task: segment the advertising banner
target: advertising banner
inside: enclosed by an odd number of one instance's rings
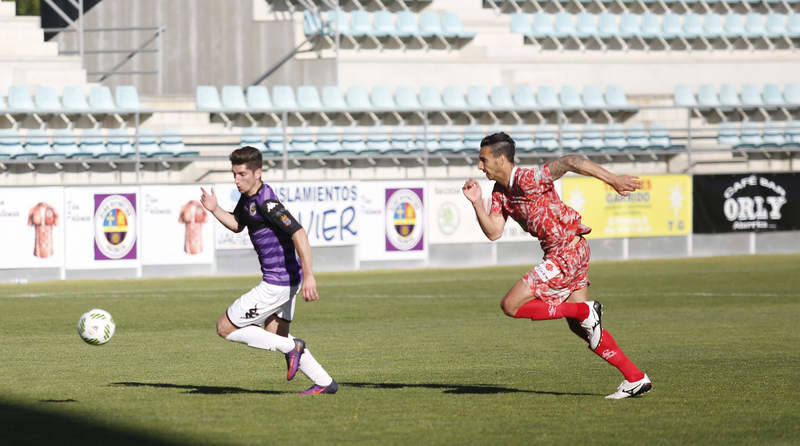
[[[290,182],[269,184],[279,199],[306,230],[311,246],[335,246],[354,245],[359,243],[359,209],[358,204],[359,182],[346,181],[342,182]],[[216,249],[230,249],[253,248],[246,231],[236,234],[228,230],[213,218],[215,227]],[[241,195],[234,185],[230,183],[214,185],[219,204],[224,210],[233,211]]]
[[[465,180],[434,180],[428,182],[429,188],[429,203],[428,207],[430,211],[429,230],[429,243],[434,244],[463,243],[473,243],[488,242],[479,225],[472,205],[462,192],[462,187]],[[497,242],[522,241],[531,241],[536,239],[526,232],[512,219],[508,219],[502,236]],[[486,180],[480,182],[484,206],[488,209],[491,193],[494,183]],[[556,188],[561,183],[557,181]]]
[[[137,266],[140,218],[137,211],[138,207],[137,197],[139,188],[135,186],[122,187],[69,187],[64,189],[65,217],[65,232],[69,235],[65,242],[67,256],[65,263],[67,269],[115,268]]]
[[[360,221],[361,225],[360,240],[361,260],[424,259],[427,255],[425,192],[425,182],[415,182],[395,181],[393,182],[361,182],[359,191]]]
[[[200,202],[200,187],[193,185],[155,185],[141,187],[141,255],[142,263],[147,265],[170,264],[209,264],[213,262],[214,252],[214,228],[209,220],[215,218],[203,208]]]
[[[63,189],[59,187],[42,187],[40,188],[5,188],[0,198],[0,244],[3,253],[0,257],[0,268],[16,268],[61,267],[64,257],[64,230]]]
[[[800,230],[800,175],[791,173],[781,174],[764,174],[717,175],[694,175],[694,232],[701,233]]]
[[[687,235],[692,231],[691,208],[692,186],[691,177],[687,175],[648,175],[639,177],[643,183],[643,188],[625,197],[618,194],[614,189],[597,179],[586,177],[563,177],[563,198],[566,203],[582,214],[582,222],[592,228],[589,238],[645,237]]]

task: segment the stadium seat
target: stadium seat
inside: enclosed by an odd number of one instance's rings
[[[35,158],[35,155],[28,154],[24,148],[17,129],[9,128],[0,129],[0,159],[5,158],[16,159]]]
[[[16,123],[17,121],[19,127],[32,129],[41,127],[43,120],[36,113],[36,108],[28,86],[10,86],[8,89],[8,107],[15,111],[9,114]]]
[[[285,143],[288,138],[288,134],[285,138],[284,133],[289,127],[274,127],[269,129],[269,131],[265,139],[266,145],[270,153],[276,155],[282,155],[284,151],[288,149],[288,144]]]
[[[258,127],[242,127],[241,132],[239,145],[240,147],[249,146],[255,148],[262,152],[262,154],[267,155],[269,151],[265,143],[264,136],[265,130]],[[164,141],[162,137],[162,146]]]
[[[747,40],[751,48],[766,50],[772,49],[773,45],[768,37],[765,23],[765,19],[762,14],[750,13],[745,16],[745,31],[744,35]]]
[[[116,105],[119,111],[118,112],[123,120],[134,123],[137,113],[139,122],[140,124],[151,117],[151,113],[144,113],[143,114],[136,87],[131,85],[121,85],[116,87],[115,94]]]
[[[703,84],[698,88],[697,101],[700,112],[707,120],[725,120],[725,116],[719,108],[721,104],[717,95],[716,86],[709,84]]]
[[[490,95],[490,104],[497,118],[502,122],[508,124],[518,124],[522,122],[522,118],[516,111],[517,107],[514,102],[511,91],[505,86],[496,86],[492,88]],[[532,93],[528,87],[528,92]]]
[[[387,153],[405,154],[410,153],[414,150],[414,147],[411,128],[404,126],[397,126],[392,128],[390,139],[391,149]]]
[[[34,94],[34,102],[36,109],[36,113],[42,120],[46,122],[48,128],[68,128],[70,124],[69,118],[61,112],[63,107],[59,98],[57,89],[49,86],[36,86]]]
[[[473,113],[480,115],[479,111],[473,112],[467,103],[461,87],[455,86],[446,86],[442,92],[442,103],[448,115],[455,123],[462,124],[469,124],[475,119]]]
[[[800,146],[800,121],[788,121],[785,126],[785,132],[784,130],[785,140],[785,145],[795,147]]]
[[[752,46],[745,36],[746,33],[744,25],[744,18],[742,15],[734,13],[727,13],[724,17],[724,35],[733,48],[738,49],[751,49]]]
[[[346,155],[358,155],[368,150],[361,127],[345,127],[342,132],[342,149],[339,154]]]
[[[395,89],[395,102],[398,108],[398,112],[406,124],[413,125],[421,124],[423,121],[423,114],[419,111],[422,107],[417,94],[413,87],[407,86],[401,86]]]
[[[573,122],[587,122],[590,120],[587,113],[583,110],[584,106],[577,88],[573,86],[568,85],[566,86],[562,86],[558,96],[561,108],[563,108],[566,116]]]
[[[540,12],[533,15],[530,34],[528,34],[528,39],[539,46],[539,49],[555,49],[560,50],[564,48],[555,35],[555,28],[549,14]]]
[[[791,109],[792,116],[796,118],[800,109],[800,83],[792,83],[790,84],[785,84],[783,92],[784,98],[787,104],[787,109]]]
[[[668,44],[667,49],[676,49],[680,50],[691,49],[688,43],[684,38],[681,16],[671,12],[662,15],[661,22],[661,39]]]
[[[353,118],[363,125],[375,125],[381,121],[374,112],[374,108],[370,100],[369,93],[365,87],[361,86],[351,86],[347,91],[345,96],[349,111]]]
[[[233,125],[245,127],[255,124],[255,119],[247,112],[248,106],[243,92],[240,86],[232,85],[226,85],[222,87],[221,102],[222,107],[225,111],[225,115],[231,121]]]
[[[644,150],[650,145],[646,130],[643,124],[639,123],[635,123],[628,126],[626,130],[626,144],[624,148],[627,150]]]
[[[605,51],[606,47],[599,35],[597,24],[595,20],[596,16],[588,12],[584,11],[575,16],[575,34],[581,45],[581,49],[601,49]]]
[[[344,93],[339,86],[325,86],[322,88],[321,101],[327,115],[335,125],[350,125],[355,124],[355,120],[347,111],[348,106],[345,100]]]
[[[762,137],[761,127],[758,123],[750,122],[744,122],[741,124],[740,135],[740,143],[736,148],[754,148],[762,146],[764,141]]]
[[[597,19],[597,35],[601,42],[604,50],[610,49],[615,50],[623,50],[628,49],[628,46],[623,39],[620,29],[617,16],[608,12],[604,12],[599,15]]]
[[[402,40],[406,48],[411,49],[424,49],[428,47],[421,35],[415,14],[410,11],[401,11],[396,14],[397,20],[396,27],[397,36]]]
[[[604,99],[602,87],[594,85],[588,85],[583,88],[580,97],[583,107],[587,109],[586,112],[593,122],[603,121],[607,122],[612,120],[606,109],[607,107]]]
[[[420,35],[425,41],[429,48],[438,49],[450,50],[451,46],[445,37],[439,17],[436,13],[426,11],[419,15],[419,22]]]
[[[52,156],[58,158],[69,158],[86,157],[91,156],[91,152],[82,152],[78,147],[76,135],[72,129],[58,129],[53,132],[52,151]]]
[[[553,126],[546,124],[540,124],[535,127],[535,133],[534,140],[535,150],[538,151],[553,152],[559,150],[559,143],[556,138],[556,131]]]
[[[273,112],[274,108],[267,87],[262,85],[254,85],[247,88],[245,93],[247,106],[251,117],[261,126],[269,126],[281,124],[281,118]]]
[[[198,110],[210,112],[210,118],[211,122],[220,122],[229,126],[232,124],[230,119],[221,111],[222,106],[217,89],[214,86],[200,85],[196,87],[196,107]],[[91,93],[90,95],[90,104],[91,102]]]
[[[698,105],[695,97],[690,86],[682,84],[674,86],[673,95],[673,101],[675,105],[683,107],[695,107]]]
[[[718,96],[719,100],[719,108],[726,117],[726,118],[735,120],[740,119],[745,119],[746,115],[742,109],[742,104],[735,86],[726,83],[719,86],[719,92]]]
[[[374,49],[382,47],[377,37],[373,34],[373,30],[369,15],[365,10],[354,10],[350,16],[350,29],[352,37],[354,38],[358,45],[359,49]]]
[[[649,131],[649,149],[682,149],[684,146],[673,144],[667,128],[662,124],[651,124]]]
[[[314,141],[314,135],[310,127],[292,127],[289,134],[288,154],[290,158],[309,156],[318,149]]]
[[[761,91],[757,85],[753,84],[745,84],[741,86],[740,96],[742,105],[742,109],[749,119],[769,120],[770,116],[765,108],[765,105],[762,99]]]
[[[684,40],[688,46],[687,49],[709,50],[713,48],[705,37],[705,33],[702,19],[700,15],[692,12],[685,15],[683,19],[682,32]]]
[[[784,126],[783,122],[777,121],[769,121],[764,124],[763,131],[763,142],[761,147],[781,147],[786,145],[786,140],[784,134]]]
[[[639,17],[635,14],[626,11],[625,13],[621,14],[619,20],[619,34],[621,39],[623,39],[626,45],[626,49],[646,49],[647,47],[642,34]]]
[[[515,113],[516,113],[523,119],[530,120],[535,117],[537,121],[543,121],[544,119],[537,109],[538,105],[534,92],[529,85],[518,85],[513,88],[513,98],[516,109]]]
[[[396,111],[397,107],[394,101],[393,93],[388,86],[379,85],[374,87],[370,93],[370,102],[374,111],[373,112],[377,116],[381,123],[387,123],[391,122],[396,124],[401,122],[402,118]]]
[[[560,137],[560,145],[563,150],[570,151],[576,151],[580,150],[582,145],[580,131],[577,125],[568,123],[562,126],[559,137]]]
[[[331,124],[331,120],[323,110],[323,107],[319,93],[315,86],[307,85],[297,87],[297,101],[299,110],[306,121],[311,125],[321,125],[326,126]]]
[[[382,126],[372,126],[367,128],[366,139],[366,148],[364,153],[369,154],[383,154],[391,151],[392,147],[389,138],[388,130]]]
[[[159,143],[160,149],[154,156],[158,156],[162,155],[167,156],[198,156],[200,151],[191,150],[186,147],[180,130],[175,128],[166,128],[161,131],[161,135]]]
[[[536,102],[538,106],[544,109],[559,109],[562,105],[557,94],[555,89],[551,86],[547,85],[542,85],[537,87],[536,94]]]
[[[712,49],[726,49],[730,48],[730,44],[725,35],[725,31],[722,20],[722,16],[716,13],[708,13],[703,16],[703,26],[704,38]]]
[[[454,12],[444,12],[441,17],[441,23],[443,35],[448,41],[451,46],[457,49],[460,49],[473,40],[476,34],[475,32],[469,32],[464,30],[458,13]]]
[[[101,157],[108,153],[103,136],[101,134],[98,129],[86,129],[81,132],[78,151],[85,156]]]
[[[579,149],[584,152],[599,151],[605,148],[605,144],[603,132],[603,127],[597,124],[588,123],[584,125],[581,131],[580,145]]]
[[[493,107],[489,97],[489,94],[485,87],[478,85],[472,85],[467,88],[466,100],[470,113],[480,121],[490,124],[494,124],[500,121],[493,111]]]
[[[159,154],[160,150],[154,130],[147,128],[139,128],[135,133],[133,137],[133,143],[131,144],[131,148],[129,152],[122,151],[122,156],[125,157],[134,158],[138,150],[139,158],[151,157],[157,154]]]
[[[554,32],[553,33],[553,37],[557,39],[562,49],[578,49],[583,50],[584,48],[577,36],[573,15],[566,12],[559,12],[554,16],[553,23]]]
[[[432,123],[437,125],[444,124],[448,125],[452,123],[452,120],[444,110],[445,107],[438,88],[431,86],[424,86],[420,88],[419,95],[419,100],[422,108],[428,111],[428,116]]]
[[[302,114],[298,111],[299,107],[296,100],[294,90],[290,85],[274,85],[272,91],[272,96],[271,96],[275,109],[287,112],[287,114],[289,125],[298,125],[302,126],[307,124],[307,121]]]
[[[321,127],[317,129],[316,140],[316,150],[310,154],[314,156],[335,155],[343,150],[340,139],[340,135],[341,129],[334,127]]]
[[[107,153],[101,153],[100,156],[105,157],[123,157],[128,155],[133,152],[133,148],[131,144],[131,139],[126,129],[118,128],[116,129],[110,129],[107,134],[106,147]]]
[[[487,136],[483,129],[480,125],[471,125],[464,128],[463,137],[464,152],[469,152],[474,155],[478,153],[480,149],[480,144],[483,138]]]
[[[31,158],[38,157],[49,154],[52,152],[48,135],[46,131],[42,129],[31,129],[25,134],[24,149]]]
[[[603,149],[622,150],[626,148],[628,144],[622,124],[608,124],[603,131]]]
[[[394,16],[390,11],[382,10],[373,13],[373,35],[379,40],[382,49],[397,49],[404,48],[404,43],[398,36],[394,21]]]
[[[66,110],[65,115],[74,128],[93,128],[97,124],[97,120],[90,111],[83,88],[78,86],[65,86],[62,91],[62,106]]]
[[[626,95],[622,86],[616,85],[608,85],[604,91],[603,98],[606,104],[606,110],[614,120],[618,122],[626,120],[638,112],[638,108],[635,106],[628,103]]]

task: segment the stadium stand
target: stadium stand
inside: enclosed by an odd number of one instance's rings
[[[729,12],[721,16],[716,13],[690,13],[682,15],[670,12],[660,15],[651,12],[635,15],[627,12],[620,15],[613,15],[609,13],[593,14],[584,11],[576,15],[562,11],[554,15],[538,12],[532,15],[519,12],[511,15],[510,32],[523,35],[525,43],[535,45],[541,50],[626,50],[666,51],[721,50],[763,50],[796,49],[800,27],[800,17],[797,13],[785,14],[763,14],[750,12],[745,15]]]

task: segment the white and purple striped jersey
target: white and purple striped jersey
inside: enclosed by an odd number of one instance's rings
[[[295,252],[295,248],[289,231],[290,219],[296,225],[293,218],[284,210],[273,190],[267,184],[263,184],[254,196],[248,197],[243,194],[240,198],[233,212],[239,224],[247,227],[250,238],[259,258],[264,281],[270,284],[284,286],[297,286],[302,280],[302,268]],[[272,213],[272,207],[277,207],[283,212],[276,219]]]

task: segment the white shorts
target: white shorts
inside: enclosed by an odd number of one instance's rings
[[[300,286],[283,286],[270,284],[263,281],[236,300],[227,308],[227,316],[232,323],[239,328],[251,325],[261,325],[273,314],[280,318],[288,321],[292,320],[295,307],[295,296]]]

